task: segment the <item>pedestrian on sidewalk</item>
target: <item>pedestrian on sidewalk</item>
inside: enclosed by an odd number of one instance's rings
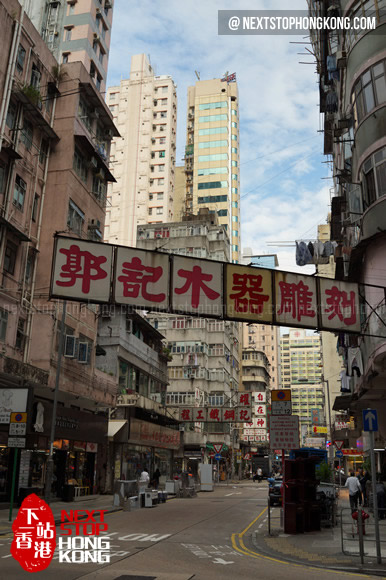
[[[359,473],[359,481],[361,486],[361,490],[363,501],[363,505],[364,507],[368,505],[368,501],[366,484],[367,482],[370,478],[370,476],[367,470],[365,470],[365,472],[362,468]]]
[[[376,492],[377,494],[378,516],[379,520],[386,519],[386,492],[385,487],[381,479],[381,475],[377,474]]]
[[[358,501],[360,505],[362,503],[361,486],[359,480],[355,475],[354,470],[350,470],[350,476],[346,479],[345,487],[348,487],[349,493],[349,498],[351,510],[352,514],[358,509]]]

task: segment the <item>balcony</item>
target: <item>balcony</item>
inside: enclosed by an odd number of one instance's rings
[[[23,104],[24,111],[28,114],[28,116],[35,125],[37,127],[43,132],[48,139],[55,141],[59,141],[59,137],[51,126],[47,116],[43,112],[42,97],[39,90],[31,85],[20,85],[19,83],[15,83],[13,87],[13,93],[19,102]],[[50,98],[48,94],[46,98]]]

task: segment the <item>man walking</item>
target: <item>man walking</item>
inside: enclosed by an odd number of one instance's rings
[[[358,508],[358,500],[361,505],[361,486],[357,477],[355,476],[354,471],[350,471],[350,476],[346,479],[345,487],[348,487],[349,492],[349,496],[350,506],[353,514]]]

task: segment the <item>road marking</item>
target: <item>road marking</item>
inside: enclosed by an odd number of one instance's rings
[[[235,562],[231,561],[233,562],[226,561],[220,558],[216,558],[216,560],[213,560],[213,563],[216,564],[224,564],[222,565],[232,564]]]
[[[226,493],[224,497],[228,497],[234,495],[241,495],[241,492],[233,492],[228,494],[227,495]]]
[[[170,537],[171,534],[160,535],[156,534],[129,534],[127,535],[118,537],[117,540],[128,541],[140,541],[144,542],[149,541],[154,542],[158,542],[167,538]]]
[[[251,550],[245,546],[243,538],[244,535],[257,520],[266,512],[268,508],[266,508],[240,533],[233,533],[231,537],[232,545],[233,547],[238,553],[249,556],[255,559],[263,559],[282,564],[302,568],[306,570],[312,569],[319,570],[321,569],[311,565],[293,563],[285,560],[281,560],[278,558],[273,558]],[[349,576],[372,579],[372,576],[366,576],[361,574],[349,572],[343,572],[345,575]],[[342,574],[342,571],[328,568],[329,573]],[[237,542],[237,538],[241,547],[241,548],[238,547]]]

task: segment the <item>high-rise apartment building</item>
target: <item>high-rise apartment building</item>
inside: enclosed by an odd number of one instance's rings
[[[210,211],[216,213],[220,223],[226,227],[231,245],[233,262],[239,262],[241,250],[240,228],[239,128],[239,108],[237,83],[211,79],[213,80],[197,81],[195,85],[188,88],[187,120],[187,135],[185,155],[186,185],[186,197],[185,208],[186,212],[196,214],[199,208],[208,207]]]
[[[26,0],[24,3],[26,12],[34,25],[55,57],[59,64],[81,61],[101,92],[105,91],[111,34],[113,6],[113,0],[70,0],[66,2],[47,0]]]
[[[178,415],[178,408],[182,405],[234,406],[236,402],[236,396],[239,386],[239,324],[235,322],[157,313],[151,313],[146,317],[164,336],[172,358],[168,365],[168,384],[166,396],[166,402],[170,410],[174,409]],[[201,210],[198,216],[187,216],[184,221],[176,223],[165,223],[160,226],[148,225],[138,227],[138,237],[137,246],[144,249],[156,249],[181,255],[229,262],[229,241],[226,231],[208,211]],[[214,423],[198,424],[188,424],[185,429],[183,443],[187,458],[197,453],[197,459],[202,460],[201,450],[208,451],[207,443],[224,443],[230,447],[233,438],[229,423]]]
[[[279,352],[280,338],[280,331],[279,327],[266,324],[243,324],[243,349],[251,348],[264,353],[268,359],[269,363],[269,367],[270,381],[269,380],[270,389],[276,389],[280,387],[280,356]],[[251,248],[244,248],[241,263],[247,265],[265,268],[275,268],[279,266],[276,254],[260,255],[254,255]]]
[[[288,333],[281,336],[280,343],[281,365],[281,380],[283,388],[290,388],[292,392],[292,413],[299,416],[300,426],[308,427],[308,432],[311,436],[313,425],[326,425],[324,389],[322,382],[321,340],[319,334],[310,334],[306,331],[301,329],[290,329]]]
[[[175,176],[176,126],[177,96],[175,84],[170,76],[156,76],[145,54],[132,56],[130,78],[122,81],[119,86],[108,87],[107,101],[121,136],[113,140],[110,160],[116,181],[111,187],[108,193],[108,204],[106,218],[105,241],[131,246],[136,245],[137,229],[138,224],[154,224],[173,221],[173,201]]]

